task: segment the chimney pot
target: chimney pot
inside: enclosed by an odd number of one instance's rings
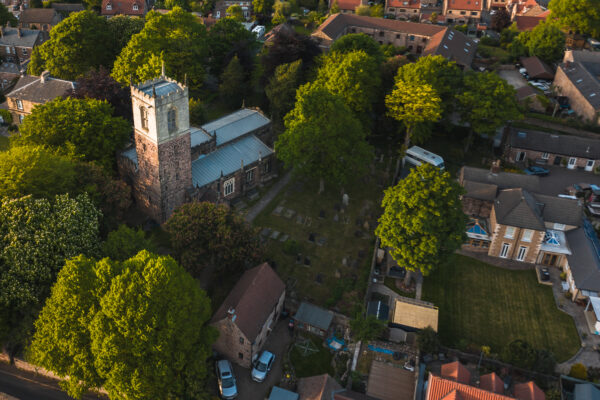
[[[44,70],[40,76],[40,80],[42,84],[46,83],[47,81],[50,76],[50,72],[47,70]]]
[[[497,174],[502,171],[501,170],[500,163],[501,163],[499,159],[494,161],[493,160],[492,165],[490,171],[493,174]]]

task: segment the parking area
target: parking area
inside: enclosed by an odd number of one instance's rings
[[[523,77],[518,71],[519,70],[498,70],[498,74],[504,79],[512,86],[516,89],[523,87],[528,85],[527,81]]]
[[[553,166],[543,166],[550,170],[550,175],[540,178],[541,186],[541,193],[554,196],[565,193],[565,189],[572,184],[584,183],[593,184],[600,186],[600,176],[593,173],[580,170],[571,170],[564,167],[551,165]]]
[[[239,393],[237,400],[262,400],[267,398],[272,387],[280,382],[282,375],[284,354],[292,340],[292,337],[288,331],[287,326],[287,321],[280,320],[268,338],[262,350],[267,350],[271,352],[275,355],[275,360],[272,368],[264,382],[258,383],[251,379],[251,370],[242,367],[236,364],[233,364],[235,374]]]

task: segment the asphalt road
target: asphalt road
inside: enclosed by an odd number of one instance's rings
[[[4,363],[0,363],[0,399],[2,399],[4,394],[19,400],[72,400],[72,398],[62,391],[56,381],[46,377],[40,376],[30,372],[20,370],[15,367]],[[88,400],[100,400],[105,398],[92,395],[87,395],[82,398]],[[7,398],[13,400],[11,397]]]

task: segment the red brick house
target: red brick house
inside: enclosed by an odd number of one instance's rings
[[[285,296],[285,285],[273,270],[266,262],[245,272],[214,315],[211,321],[211,325],[218,329],[220,334],[214,345],[215,349],[230,360],[244,367],[249,368],[254,357],[258,355],[268,336],[276,324],[283,307]]]
[[[365,0],[329,0],[329,8],[331,8],[336,1],[341,13],[344,14],[354,14],[357,7],[364,5],[368,5],[368,2]]]
[[[481,20],[481,15],[484,5],[484,0],[444,0],[443,5],[443,13],[448,23],[464,24],[477,23]]]
[[[103,0],[101,7],[101,16],[111,17],[117,15],[124,15],[132,17],[144,17],[148,11],[148,6],[145,0]]]
[[[397,18],[411,19],[420,18],[421,12],[421,0],[386,0],[385,6],[385,10],[386,14],[394,15]]]

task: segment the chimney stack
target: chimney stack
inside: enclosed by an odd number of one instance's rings
[[[40,78],[41,83],[43,84],[47,82],[49,77],[50,77],[50,72],[47,70],[46,70],[41,73]]]
[[[501,168],[500,163],[501,163],[499,159],[498,159],[494,161],[493,160],[490,170],[492,174],[498,174],[500,171],[501,173]]]
[[[236,318],[235,309],[231,307],[228,310],[227,315],[229,320],[230,319],[231,321],[235,321]]]

